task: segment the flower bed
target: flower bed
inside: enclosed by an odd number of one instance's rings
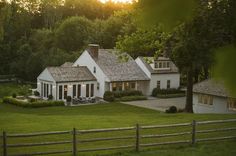
[[[3,100],[4,103],[11,104],[17,106],[31,108],[47,107],[58,106],[64,106],[64,102],[62,101],[47,101],[43,100],[27,101],[19,100],[15,98],[9,97],[4,97]]]

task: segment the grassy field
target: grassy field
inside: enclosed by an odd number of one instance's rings
[[[50,131],[71,130],[74,126],[78,129],[89,129],[119,127],[133,126],[137,123],[144,125],[168,124],[175,123],[190,122],[194,119],[198,121],[205,120],[229,119],[236,118],[236,115],[198,114],[188,114],[184,113],[174,114],[167,114],[147,109],[127,105],[119,103],[111,103],[95,105],[75,107],[61,107],[39,108],[35,109],[31,108],[22,108],[6,104],[5,104],[0,101],[0,131],[5,131],[8,133],[25,133]],[[236,140],[233,140],[225,142],[220,142],[202,143],[193,147],[189,145],[171,146],[161,146],[153,149],[145,148],[140,153],[132,152],[134,149],[117,151],[96,152],[87,154],[79,154],[82,155],[110,155],[135,156],[137,155],[144,156],[165,155],[163,156],[178,155],[194,155],[207,155],[232,156],[236,154]],[[71,139],[71,135],[55,136],[50,136],[30,138],[9,139],[7,143],[20,143],[39,142]],[[112,146],[128,144],[134,144],[135,140],[113,141],[81,144],[77,145],[79,149],[88,148]],[[60,145],[56,146],[50,146],[41,147],[25,148],[22,152],[22,148],[10,149],[9,153],[20,153],[24,152],[28,153],[38,151],[44,151],[62,149],[71,149],[71,145]],[[134,131],[130,132],[126,132],[90,134],[82,136],[77,136],[81,139],[109,136],[134,135]],[[152,134],[171,133],[179,131],[190,131],[191,127],[178,129],[178,128],[171,129],[153,130],[142,131],[142,134]],[[192,137],[187,135],[187,136],[173,138],[153,139],[141,140],[142,143],[174,140],[179,139],[189,139]],[[229,133],[216,133],[211,135],[197,136],[198,137],[203,137],[229,135],[236,135],[236,131],[232,131]],[[225,126],[236,127],[235,124],[226,124],[220,127]],[[12,85],[11,88],[17,88],[21,86]],[[220,126],[217,125],[212,125],[212,127],[217,128]],[[200,128],[205,129],[209,128],[208,126]],[[0,90],[3,90],[1,83]]]

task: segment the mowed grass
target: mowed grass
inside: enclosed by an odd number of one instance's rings
[[[109,128],[134,126],[138,123],[141,125],[154,125],[190,122],[194,120],[200,121],[205,120],[229,119],[236,118],[236,114],[223,115],[211,114],[189,114],[185,113],[173,114],[167,114],[147,109],[127,105],[119,103],[112,103],[74,107],[65,107],[33,108],[22,108],[2,103],[0,100],[0,131],[5,131],[8,133],[25,133],[40,132],[55,131],[72,130],[74,127],[78,130],[86,129]],[[139,153],[134,152],[134,148],[126,150],[119,150],[85,153],[79,153],[79,155],[100,155],[145,156],[165,155],[163,156],[180,155],[203,155],[232,156],[236,154],[236,140],[229,140],[231,141],[222,142],[200,143],[193,147],[189,144],[185,145],[171,146],[161,146],[150,148],[141,148],[141,152]],[[10,144],[23,143],[33,143],[53,141],[72,140],[71,134],[66,134],[64,135],[59,135],[25,138],[10,138],[6,141]],[[58,150],[71,149],[72,145],[68,144],[66,145],[46,146],[36,147],[10,148],[8,152],[12,154],[52,151]],[[129,140],[103,141],[91,143],[78,144],[78,149],[107,147],[123,145],[135,145],[135,139],[131,139]],[[95,138],[121,136],[127,136],[131,135],[135,136],[135,132],[133,129],[132,131],[116,132],[78,135],[78,140]],[[173,133],[185,131],[191,131],[191,127],[185,127],[183,128],[172,128],[148,130],[141,130],[141,135],[150,134],[154,134]],[[141,139],[141,144],[156,142],[182,140],[190,140],[192,135],[186,135],[186,136],[162,138],[150,139]],[[227,132],[219,132],[211,134],[197,135],[197,138],[199,138],[236,135],[236,131],[231,131]],[[236,123],[229,123],[231,124],[214,125],[197,127],[197,129],[203,129],[229,127],[236,127]],[[18,85],[12,85],[10,90],[19,87]],[[0,90],[4,90],[1,85]],[[0,147],[0,153],[2,153],[2,149]],[[2,140],[0,139],[0,145]]]

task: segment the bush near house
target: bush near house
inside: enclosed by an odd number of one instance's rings
[[[104,100],[111,102],[114,101],[132,101],[141,100],[145,100],[148,99],[144,96],[143,95],[141,91],[118,91],[112,92],[110,91],[106,91],[104,95]]]
[[[122,97],[116,100],[119,101],[134,101],[143,100],[147,100],[147,97],[145,96],[126,96]]]
[[[154,90],[153,88],[152,95],[153,97],[166,98],[181,97],[185,96],[185,92],[179,89],[161,89],[155,88]]]
[[[115,98],[120,98],[126,96],[143,96],[142,92],[141,91],[137,91],[135,90],[133,91],[116,91],[111,93],[113,93]]]
[[[14,105],[22,107],[33,108],[45,107],[58,106],[64,106],[64,102],[62,101],[43,101],[45,100],[36,101],[38,100],[34,101],[24,101],[18,100],[14,98],[10,97],[4,97],[3,99],[3,103],[11,104]]]
[[[109,91],[106,91],[104,94],[104,100],[106,101],[113,102],[115,100],[114,93]]]

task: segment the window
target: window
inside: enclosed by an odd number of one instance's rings
[[[135,90],[136,88],[136,82],[131,82],[130,84],[130,88],[131,90]]]
[[[166,68],[166,62],[163,62],[163,68]]]
[[[82,85],[78,84],[77,93],[77,98],[81,97],[81,86]]]
[[[49,84],[46,84],[46,97],[48,97],[49,91]]]
[[[162,68],[162,62],[159,62],[158,68]]]
[[[166,62],[167,66],[166,64],[167,68],[170,68],[170,62]]]
[[[46,97],[46,84],[44,82],[44,88],[43,97]]]
[[[158,68],[158,63],[156,61],[154,64],[155,69],[156,68]]]
[[[171,89],[170,88],[171,81],[169,80],[167,80],[167,89]]]
[[[229,111],[230,110],[235,110],[236,112],[236,98],[228,98],[227,103]]]
[[[129,82],[125,82],[125,87],[124,88],[125,90],[129,90],[130,88],[130,83]]]
[[[41,81],[41,97],[43,97],[43,83]]]
[[[64,99],[68,98],[67,97],[68,88],[67,85],[64,85]]]
[[[73,85],[73,98],[76,97],[76,85]]]
[[[157,89],[160,89],[160,85],[161,81],[157,81]]]
[[[209,105],[213,105],[213,96],[200,94],[198,96],[198,103]]]
[[[53,94],[52,91],[52,84],[50,84],[50,94],[52,95]]]
[[[60,84],[59,89],[59,98],[61,101],[62,97],[62,86]]]
[[[91,84],[91,97],[95,96],[94,95],[94,84]]]
[[[97,86],[97,90],[101,89],[100,88],[100,83],[98,81]]]
[[[89,97],[89,84],[86,84],[86,97]]]
[[[96,73],[96,67],[93,68],[93,73]]]
[[[122,91],[122,84],[123,83],[119,82],[114,83],[116,82],[112,83],[112,91]]]

